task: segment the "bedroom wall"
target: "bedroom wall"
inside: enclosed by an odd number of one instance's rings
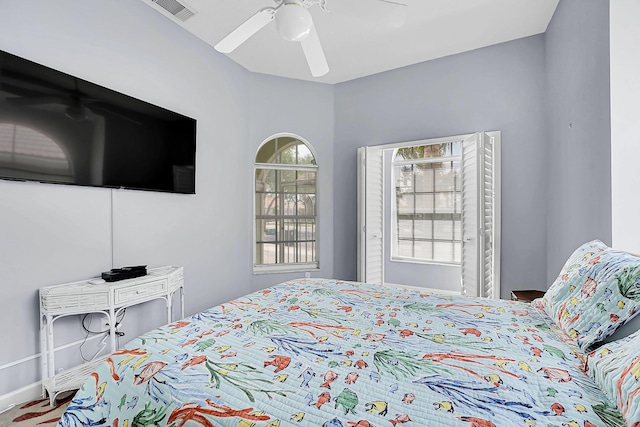
[[[611,244],[611,135],[609,69],[609,3],[598,0],[561,0],[545,34],[546,90],[546,109],[548,148],[547,155],[549,164],[547,190],[548,194],[547,251],[547,283],[551,284],[569,255],[582,243],[595,239]]]
[[[640,175],[637,170],[638,158],[640,158],[640,113],[637,100],[640,99],[640,79],[637,74],[640,67],[640,28],[637,23],[640,12],[640,0],[617,0],[610,2],[610,51],[611,95],[611,157],[612,179],[612,245],[616,248],[640,254],[640,222],[637,215],[640,210],[640,201],[636,195],[640,186]]]
[[[544,35],[539,35],[426,62],[337,85],[335,89],[335,151],[334,172],[336,222],[334,228],[334,275],[339,278],[356,279],[356,147],[406,141],[493,130],[502,130],[502,297],[508,299],[511,289],[546,289],[546,234],[539,231],[546,229],[547,210],[546,195],[547,155],[544,108]],[[425,283],[421,285],[439,289],[438,283]]]
[[[0,0],[0,49],[198,119],[196,195],[179,195],[0,181],[0,288],[0,323],[4,325],[0,334],[0,398],[40,380],[37,291],[39,287],[93,277],[112,267],[141,264],[155,266],[171,264],[185,266],[187,315],[246,293],[290,278],[301,277],[303,273],[254,276],[251,269],[252,241],[253,160],[259,144],[273,133],[287,131],[299,133],[315,147],[320,167],[319,176],[321,268],[314,275],[332,276],[333,87],[305,82],[292,82],[246,71],[141,1],[84,0],[61,0],[54,2]],[[163,322],[161,301],[129,309],[122,325],[125,341]],[[56,330],[56,344],[61,345],[84,338],[77,316],[64,320]],[[78,364],[79,358],[76,348],[61,352],[62,366]],[[85,348],[87,354],[98,344],[96,339]]]

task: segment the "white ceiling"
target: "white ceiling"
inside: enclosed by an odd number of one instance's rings
[[[379,21],[354,17],[337,11],[349,1],[353,12],[358,6],[370,4],[380,0],[326,0],[327,13],[314,4],[310,10],[330,67],[329,73],[319,79],[311,76],[300,45],[283,40],[277,32],[275,22],[272,22],[227,56],[247,69],[259,73],[334,84],[433,59],[545,32],[559,0],[394,0],[408,5],[408,19],[401,28],[394,28]],[[144,1],[201,39],[213,46],[257,11],[276,4],[275,0],[178,0],[197,14],[182,23],[150,0]],[[330,11],[334,2],[341,2],[337,9]]]

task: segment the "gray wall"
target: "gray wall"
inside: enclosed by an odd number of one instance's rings
[[[545,53],[547,94],[548,164],[547,278],[549,284],[555,279],[564,262],[577,246],[592,239],[599,239],[611,245],[611,168],[610,164],[611,140],[609,57],[609,2],[598,0],[561,0],[545,35]]]
[[[546,234],[539,230],[546,230],[546,201],[547,149],[544,104],[545,73],[544,64],[544,35],[539,35],[439,59],[337,85],[335,89],[335,142],[334,183],[335,187],[334,276],[353,280],[356,276],[356,147],[471,133],[480,130],[502,130],[502,297],[508,297],[511,289],[546,289]]]
[[[33,356],[39,352],[37,289],[44,286],[88,278],[116,266],[143,264],[154,266],[171,264],[185,266],[186,313],[193,313],[246,293],[293,277],[301,277],[303,273],[256,276],[252,275],[252,166],[258,145],[275,132],[296,132],[311,143],[318,154],[319,176],[321,270],[313,275],[332,277],[333,219],[333,87],[251,74],[140,1],[85,0],[60,0],[53,2],[0,0],[0,49],[198,119],[196,195],[178,195],[0,181],[0,289],[0,322],[5,326],[0,333],[0,366]],[[160,301],[127,310],[123,324],[124,342],[164,321]],[[39,380],[39,359],[32,359],[0,371],[0,396]],[[56,329],[56,345],[84,338],[77,318],[69,318]],[[76,350],[65,353],[69,359],[61,366],[77,364],[79,357]]]

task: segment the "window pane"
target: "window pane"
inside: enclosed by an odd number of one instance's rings
[[[439,192],[444,191],[454,191],[455,176],[450,164],[445,163],[441,163],[437,165],[435,183],[435,191]]]
[[[280,176],[279,185],[279,191],[286,192],[296,192],[296,181],[297,171],[287,170],[283,170],[278,172]]]
[[[431,164],[421,164],[419,165],[415,165],[416,170],[415,177],[415,192],[434,192],[434,178],[435,180],[434,170]]]
[[[433,259],[432,245],[432,241],[414,241],[415,247],[415,253],[414,257],[420,259]]]
[[[315,194],[316,190],[316,172],[312,171],[307,172],[297,172],[297,189],[299,193]]]
[[[276,244],[267,244],[257,243],[257,263],[266,265],[271,264],[276,264]]]
[[[297,143],[288,143],[281,148],[279,146],[279,163],[284,164],[297,164]],[[282,142],[282,139],[279,141]]]
[[[461,262],[461,246],[462,246],[460,242],[456,242],[455,244],[454,242],[454,262]]]
[[[298,249],[299,257],[298,262],[315,262],[314,251],[314,247],[313,243],[309,242],[302,242],[298,244]]]
[[[434,213],[434,194],[415,194],[416,203],[416,207],[415,209],[416,213]]]
[[[315,221],[312,219],[307,219],[303,220],[298,220],[298,241],[311,241],[315,240]]]
[[[256,220],[256,237],[257,241],[262,242],[272,242],[276,240],[276,233],[278,221],[274,220]]]
[[[435,261],[448,262],[453,262],[453,243],[447,242],[433,242],[434,248],[433,258]]]
[[[284,263],[288,263],[295,262],[293,258],[293,252],[290,247],[290,243],[280,243],[276,245],[277,247],[277,259],[279,264]]]
[[[457,141],[452,143],[452,155],[455,156],[459,156],[461,155],[462,145],[462,141]]]
[[[256,174],[255,183],[257,192],[275,192],[276,188],[276,170],[256,169]]]
[[[413,203],[414,199],[414,194],[403,194],[398,197],[397,202],[397,210],[398,214],[408,214],[413,215],[414,211],[414,207]]]
[[[397,149],[395,159],[397,161],[412,159],[414,158],[414,151],[413,147],[408,147],[406,148],[401,148]]]
[[[454,202],[455,198],[453,193],[439,193],[435,195],[435,213],[454,213]]]
[[[462,240],[461,235],[461,221],[454,221],[454,240],[459,241],[461,241]]]
[[[309,148],[303,143],[299,143],[297,147],[298,153],[298,164],[315,164],[315,159]]]
[[[434,239],[447,240],[453,240],[453,221],[443,221],[435,220],[434,223]]]
[[[291,242],[297,240],[296,219],[286,219],[282,221],[282,229],[281,227],[282,237],[279,239],[284,242]]]
[[[276,139],[273,139],[264,144],[260,149],[256,157],[256,163],[276,163]]]
[[[420,150],[420,155],[416,158],[434,158],[446,156],[451,156],[451,143],[443,143],[441,144],[432,144],[420,147],[416,147],[417,150]]]
[[[396,191],[407,192],[412,191],[413,185],[413,168],[410,164],[410,166],[396,166],[394,170]]]
[[[413,238],[413,221],[411,220],[398,220],[398,237],[401,238]]]
[[[261,216],[268,215],[272,216],[277,214],[277,205],[278,199],[275,193],[264,193],[260,194],[256,194],[256,214]]]
[[[410,258],[413,257],[413,242],[409,240],[401,240],[399,241],[398,242],[398,255],[401,257],[406,257]]]
[[[433,221],[429,220],[415,220],[415,238],[420,239],[433,239]]]
[[[298,196],[298,215],[305,216],[316,216],[316,211],[315,206],[316,196],[315,194],[302,194]]]

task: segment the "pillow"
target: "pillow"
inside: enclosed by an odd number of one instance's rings
[[[638,349],[640,345],[640,330],[625,338],[602,346],[588,355],[587,366],[589,374],[595,381],[601,389],[617,407],[629,426],[637,426],[640,422],[640,353]]]
[[[552,285],[543,298],[543,303],[545,310],[558,326],[574,339],[583,351],[593,344],[602,340],[614,333],[618,328],[637,315],[640,310],[640,258],[623,252],[616,251],[597,240],[581,245],[571,256]]]
[[[542,302],[544,309],[549,316],[554,319],[561,309],[563,305],[576,286],[576,282],[583,281],[585,273],[591,261],[599,256],[597,254],[608,249],[607,245],[598,240],[593,240],[582,245],[575,250],[564,264],[558,276],[546,292],[542,298]]]

